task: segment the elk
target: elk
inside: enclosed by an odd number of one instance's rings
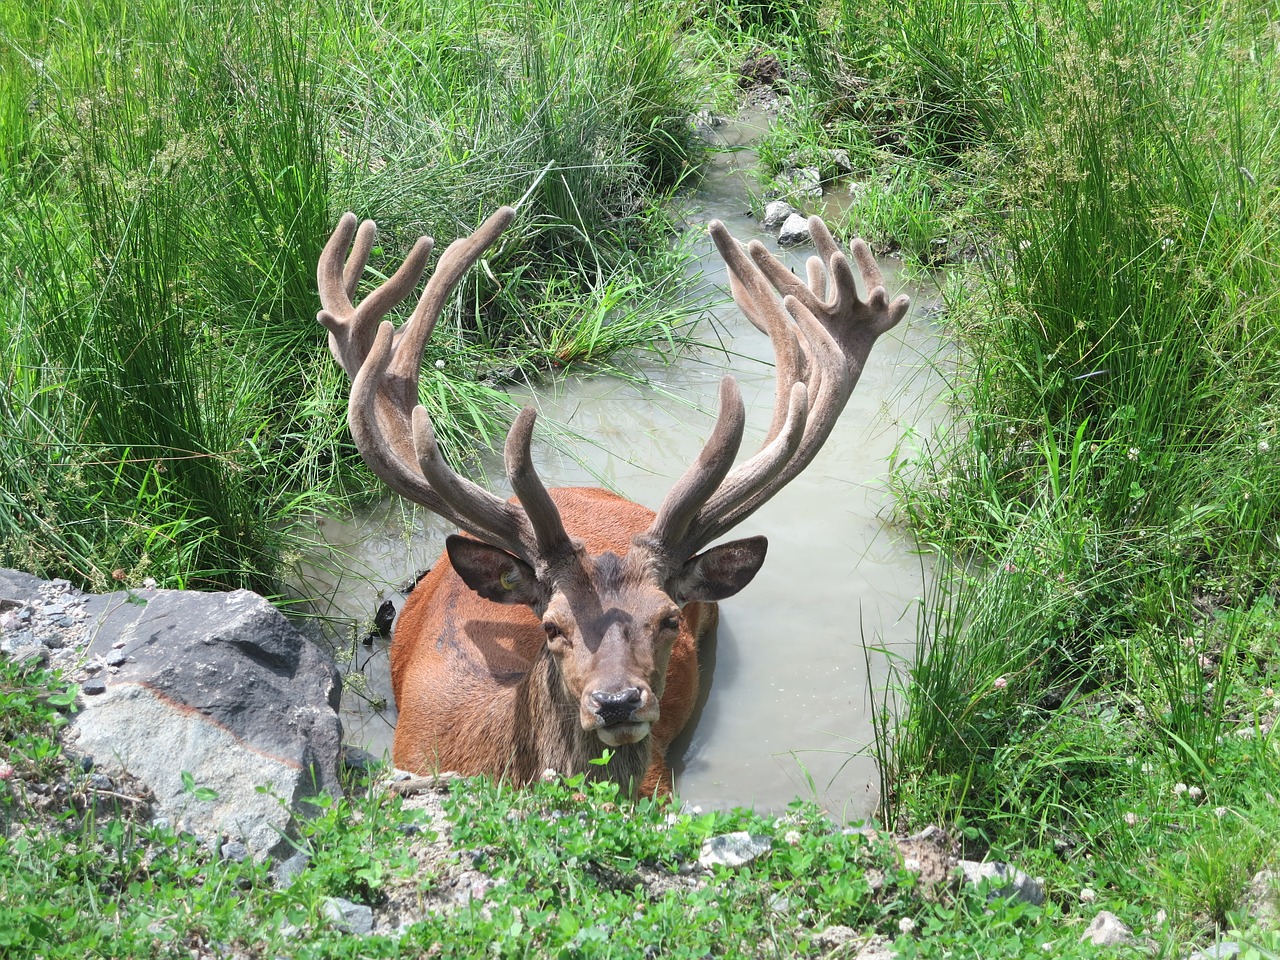
[[[515,418],[506,439],[503,459],[514,496],[506,501],[452,470],[439,450],[428,414],[417,400],[423,350],[454,287],[516,216],[507,206],[445,250],[408,320],[398,329],[384,318],[418,286],[433,244],[421,237],[395,274],[355,304],[356,291],[376,236],[375,224],[344,213],[318,263],[319,321],[328,329],[331,352],[352,380],[348,411],[351,434],[366,464],[391,490],[445,518],[463,532],[447,537],[445,554],[407,597],[395,627],[390,653],[393,689],[399,713],[392,755],[397,767],[420,773],[488,774],[525,785],[549,767],[562,774],[612,779],[631,794],[668,794],[673,786],[666,750],[691,717],[699,684],[698,646],[718,620],[717,602],[745,588],[764,562],[767,542],[761,535],[709,546],[762,506],[813,460],[850,397],[877,337],[897,324],[909,307],[907,296],[889,302],[875,258],[860,239],[850,246],[868,294],[860,299],[851,264],[819,217],[809,221],[818,255],[809,259],[804,283],[756,241],[742,247],[717,220],[708,229],[729,270],[732,296],[750,321],[771,338],[777,361],[773,420],[759,451],[734,467],[745,426],[743,401],[731,375],[721,380],[717,420],[701,452],[654,512],[600,488],[545,488],[531,460],[530,444],[537,414],[530,405]]]

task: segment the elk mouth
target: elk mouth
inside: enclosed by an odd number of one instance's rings
[[[599,738],[609,747],[620,747],[638,743],[650,734],[651,723],[647,721],[634,722],[630,721],[623,721],[610,724],[597,726],[594,731]]]

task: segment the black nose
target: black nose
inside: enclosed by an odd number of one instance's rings
[[[638,687],[629,687],[619,691],[595,691],[590,695],[596,706],[596,714],[605,726],[628,721],[634,712],[641,705],[642,693]]]

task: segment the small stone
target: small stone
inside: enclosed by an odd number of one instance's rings
[[[1261,870],[1253,877],[1245,893],[1245,906],[1251,916],[1270,923],[1280,918],[1280,873],[1270,870]]]
[[[791,167],[778,174],[773,183],[775,197],[787,196],[817,200],[823,196],[822,177],[818,167]]]
[[[36,669],[46,667],[50,661],[49,649],[43,645],[29,644],[14,649],[10,658],[20,667],[28,669]]]
[[[352,744],[343,744],[340,756],[340,761],[347,770],[362,773],[369,773],[378,767],[379,761],[372,753]]]
[[[732,868],[740,867],[753,861],[771,850],[772,841],[769,837],[752,835],[744,831],[740,831],[711,838],[703,842],[698,863],[706,869],[717,865]]]
[[[766,205],[760,225],[767,230],[779,229],[792,215],[799,213],[790,204],[783,200],[773,200]]]
[[[1114,946],[1133,942],[1133,935],[1131,930],[1112,913],[1108,911],[1101,911],[1094,919],[1089,926],[1080,937],[1080,942],[1089,942],[1099,946]]]
[[[241,841],[229,841],[221,845],[221,855],[223,859],[238,863],[244,862],[251,855],[249,850]]]
[[[979,863],[963,860],[959,862],[968,881],[977,884],[985,880],[990,882],[989,888],[994,896],[1003,897],[1013,897],[1036,906],[1044,902],[1045,895],[1044,886],[1028,875],[1004,863],[998,862]]]
[[[106,662],[107,666],[112,667],[119,667],[125,664],[128,660],[128,656],[122,652],[115,652],[107,657]]]
[[[84,694],[91,696],[99,695],[105,693],[106,689],[106,681],[100,678],[91,678],[82,684],[81,689]]]
[[[825,928],[814,936],[813,945],[824,952],[841,947],[850,941],[858,937],[858,932],[852,928],[844,925],[833,925]]]
[[[322,914],[334,928],[346,933],[361,936],[371,934],[373,926],[373,917],[371,907],[335,897],[328,897],[322,904]]]
[[[114,790],[115,786],[111,778],[101,773],[92,773],[87,780],[90,787],[96,790],[110,791]]]
[[[807,218],[803,217],[798,214],[791,214],[784,223],[780,230],[778,237],[778,243],[782,246],[792,246],[811,242],[811,235]]]
[[[59,650],[67,646],[66,638],[60,633],[55,632],[46,635],[41,638],[44,645],[51,650]]]
[[[1187,960],[1235,960],[1241,953],[1239,943],[1232,941],[1223,941],[1189,955]]]
[[[830,148],[825,151],[826,160],[836,172],[837,176],[846,176],[852,173],[854,168],[848,151],[842,148]]]
[[[278,888],[286,890],[293,882],[307,867],[309,860],[308,855],[302,851],[296,851],[292,856],[276,864],[273,870],[274,879]]]

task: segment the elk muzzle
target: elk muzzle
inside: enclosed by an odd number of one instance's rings
[[[618,690],[594,690],[583,697],[582,717],[584,730],[595,732],[606,745],[614,747],[637,743],[648,735],[652,724],[659,717],[659,702],[650,690],[635,686],[629,686]]]

